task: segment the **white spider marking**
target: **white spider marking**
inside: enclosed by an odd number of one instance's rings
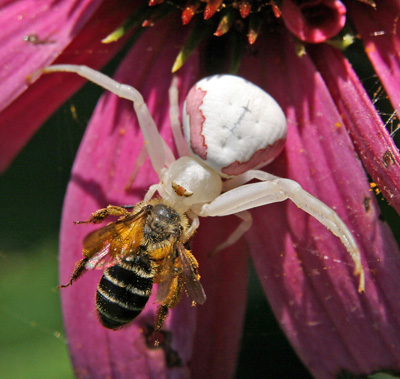
[[[103,74],[86,66],[66,65],[55,65],[43,69],[45,73],[62,71],[75,73],[95,83],[120,97],[132,101],[146,145],[146,149],[154,169],[160,178],[160,182],[151,186],[145,196],[144,201],[148,202],[156,192],[166,201],[178,210],[186,213],[193,220],[188,232],[192,235],[199,225],[199,217],[224,216],[234,214],[243,220],[225,242],[218,246],[215,252],[234,244],[251,226],[252,219],[248,209],[289,199],[324,225],[341,240],[355,264],[354,274],[359,276],[358,292],[363,292],[365,288],[365,279],[359,250],[351,232],[335,211],[307,192],[295,181],[278,177],[256,169],[269,163],[281,152],[286,136],[286,121],[283,111],[271,96],[255,85],[239,77],[228,75],[214,76],[200,80],[190,91],[185,102],[183,116],[183,137],[179,120],[177,81],[174,77],[170,90],[170,109],[171,125],[175,141],[180,158],[175,159],[173,153],[159,133],[154,121],[140,93],[133,87],[119,83]],[[256,183],[244,184],[254,179],[260,180]],[[142,165],[144,157],[136,165]]]

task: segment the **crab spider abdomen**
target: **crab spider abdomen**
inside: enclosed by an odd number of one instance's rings
[[[195,84],[189,92],[185,102],[182,118],[185,137],[193,155],[202,160],[207,166],[211,167],[224,177],[236,176],[251,169],[263,167],[272,161],[281,151],[285,142],[287,130],[285,114],[274,99],[259,87],[244,79],[233,75],[215,75],[201,80]]]

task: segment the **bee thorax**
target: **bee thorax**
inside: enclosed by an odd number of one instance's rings
[[[171,235],[178,239],[181,232],[181,226],[180,228],[181,219],[180,215],[172,208],[164,204],[156,204],[153,209],[153,211],[149,213],[143,231],[143,237],[148,243],[153,245],[170,239]]]

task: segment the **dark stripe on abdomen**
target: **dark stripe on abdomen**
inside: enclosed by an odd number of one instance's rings
[[[135,258],[125,259],[118,264],[106,270],[99,284],[96,296],[96,307],[101,323],[107,328],[112,329],[116,329],[123,326],[131,321],[140,314],[147,302],[151,293],[153,282],[153,276],[151,272],[150,264],[140,256],[136,256]]]

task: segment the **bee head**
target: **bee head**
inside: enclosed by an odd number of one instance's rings
[[[165,204],[160,203],[153,206],[147,217],[144,230],[144,234],[147,239],[152,243],[158,243],[170,239],[171,235],[178,239],[182,229],[180,225],[181,218],[177,211]]]

